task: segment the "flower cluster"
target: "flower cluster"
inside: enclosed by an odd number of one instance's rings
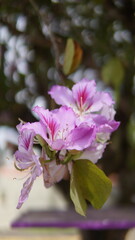
[[[32,123],[20,123],[17,127],[19,134],[19,147],[15,154],[15,165],[18,170],[28,170],[28,178],[23,186],[17,207],[20,208],[28,196],[33,184],[34,180],[42,174],[45,187],[49,187],[62,179],[65,179],[69,177],[72,171],[72,167],[75,161],[82,159],[87,159],[94,163],[101,158],[105,148],[109,141],[111,133],[117,129],[120,123],[114,120],[115,113],[114,106],[114,102],[108,93],[97,91],[95,80],[90,81],[85,78],[73,86],[72,90],[63,86],[53,86],[49,93],[58,105],[63,105],[59,108],[51,111],[38,106],[34,107],[33,111],[37,114],[39,121]],[[33,145],[39,144],[41,150],[39,156],[33,149]]]

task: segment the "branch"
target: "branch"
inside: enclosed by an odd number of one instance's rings
[[[35,12],[39,18],[41,27],[41,31],[42,29],[42,25],[41,23],[45,24],[45,25],[48,29],[49,37],[54,51],[55,59],[55,65],[57,72],[58,72],[61,83],[64,84],[65,79],[66,77],[63,72],[62,72],[60,63],[59,62],[60,55],[59,48],[57,43],[56,38],[52,30],[52,25],[50,21],[43,13],[41,13],[37,5],[34,1],[35,0],[29,0],[29,2],[30,2],[32,6],[35,11]]]

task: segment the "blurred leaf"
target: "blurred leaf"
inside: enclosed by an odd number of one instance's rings
[[[85,200],[82,192],[80,187],[78,183],[78,180],[75,173],[75,169],[73,165],[73,170],[71,175],[70,186],[70,195],[73,202],[74,203],[76,212],[77,212],[81,215],[85,216],[86,214],[87,204]]]
[[[66,79],[64,80],[65,86],[66,86],[71,89],[75,83],[70,79]]]
[[[82,50],[78,43],[72,39],[70,37],[67,41],[65,52],[64,61],[63,70],[64,74],[68,75],[75,71],[76,69],[79,65],[82,59]]]
[[[73,202],[76,210],[79,214],[84,215],[86,214],[86,209],[87,205],[86,200],[90,202],[96,209],[101,208],[107,199],[111,191],[111,182],[107,176],[105,175],[103,171],[99,169],[96,165],[89,161],[90,160],[78,160],[74,162],[71,176],[70,195]]]
[[[112,58],[103,66],[101,74],[102,74],[102,79],[103,79],[105,83],[110,84],[112,84],[113,87],[117,89],[119,88],[124,77],[124,70],[123,66],[121,62],[118,58]]]
[[[79,44],[75,41],[74,42],[74,50],[75,48],[74,52],[74,56],[71,69],[71,72],[74,72],[80,64],[82,59],[83,52]]]
[[[69,38],[67,41],[66,47],[65,50],[64,62],[63,69],[64,74],[68,75],[69,74],[71,69],[74,56],[75,51],[74,47],[74,43],[72,39]]]

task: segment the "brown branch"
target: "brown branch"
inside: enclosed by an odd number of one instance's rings
[[[59,48],[57,43],[56,38],[52,30],[52,25],[49,19],[42,13],[40,11],[38,7],[34,1],[35,0],[29,0],[29,2],[30,2],[32,6],[35,11],[35,12],[39,18],[41,27],[41,31],[42,29],[42,25],[41,23],[45,24],[47,26],[50,40],[54,51],[55,59],[55,65],[57,72],[58,72],[61,83],[64,84],[65,79],[66,77],[63,72],[62,72],[60,63],[59,62],[60,55]]]

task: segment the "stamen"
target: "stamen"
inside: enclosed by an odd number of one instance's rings
[[[27,169],[22,169],[18,168],[15,162],[14,163],[14,167],[19,171],[25,171]]]

